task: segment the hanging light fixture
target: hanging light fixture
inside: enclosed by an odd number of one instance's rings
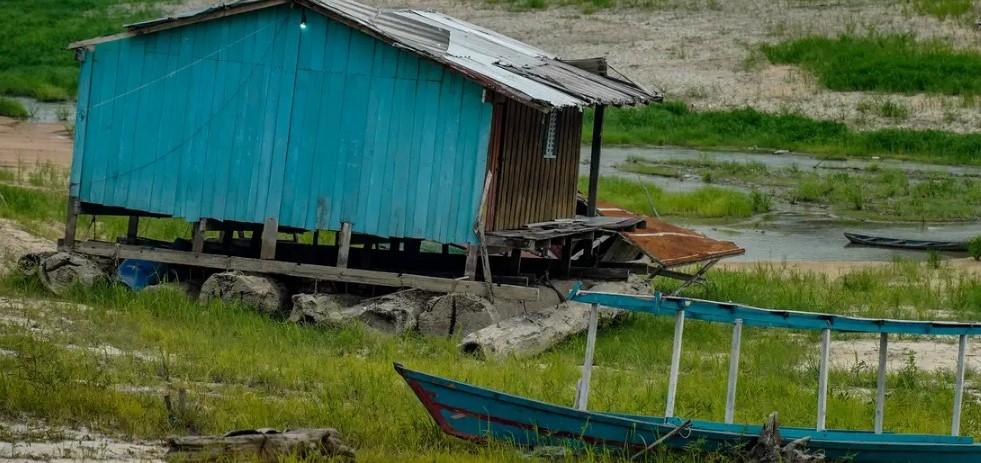
[[[307,20],[305,10],[302,14],[300,25],[300,29],[306,29],[307,27]]]

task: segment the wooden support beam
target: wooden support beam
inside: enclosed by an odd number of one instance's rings
[[[884,405],[885,397],[885,389],[887,362],[888,333],[880,333],[879,353],[877,379],[877,387],[875,399],[874,434],[881,434],[883,431]]]
[[[742,319],[737,319],[734,324],[733,328],[730,353],[726,400],[724,423],[732,424],[734,419],[734,413],[738,375],[738,371],[741,343],[741,335],[743,323]]]
[[[405,241],[405,252],[408,254],[417,254],[421,251],[421,247],[422,241],[421,239],[408,239],[408,237]]]
[[[278,239],[278,223],[276,218],[271,217],[266,219],[261,234],[261,244],[260,259],[275,259],[276,247]]]
[[[128,219],[127,235],[126,239],[127,243],[132,244],[138,240],[139,222],[140,217],[131,215]]]
[[[476,279],[476,272],[479,255],[479,245],[475,245],[468,246],[468,250],[464,274],[467,279],[472,281]]]
[[[577,386],[577,390],[575,400],[575,408],[579,410],[586,410],[587,408],[590,384],[598,325],[598,305],[594,303],[591,306],[589,313],[586,348],[585,355],[581,377]]]
[[[955,382],[955,392],[953,408],[952,423],[952,429],[951,434],[954,436],[959,436],[963,396],[964,383],[965,379],[966,365],[967,335],[961,335],[959,338],[957,368]]]
[[[202,218],[196,223],[194,225],[192,233],[192,251],[196,254],[202,253],[204,248],[205,234],[207,226],[207,219]]]
[[[573,242],[570,236],[563,239],[562,249],[562,253],[560,257],[560,273],[562,277],[568,277],[570,273],[573,250]]]
[[[348,264],[348,260],[350,251],[352,228],[350,222],[342,222],[340,231],[337,237],[338,254],[337,259],[336,266],[340,268],[346,268]]]
[[[669,379],[666,406],[665,417],[673,417],[675,405],[678,378],[680,366],[685,314],[684,310],[680,310],[676,312],[672,356],[669,374]]]
[[[588,189],[587,216],[597,216],[597,205],[598,187],[601,158],[602,132],[605,109],[603,105],[597,105],[594,110],[594,120],[591,147],[591,152]]]
[[[819,369],[818,396],[816,431],[824,431],[826,428],[826,420],[827,398],[830,346],[831,330],[826,328],[822,330],[821,339],[821,347]]]
[[[382,286],[414,288],[437,292],[465,292],[486,298],[488,294],[486,283],[482,282],[360,269],[344,269],[328,266],[210,254],[196,255],[190,252],[92,241],[76,242],[76,247],[80,253],[98,256],[139,259],[171,264],[195,266],[218,269],[229,269],[260,273],[281,274],[305,278]],[[538,300],[540,291],[536,288],[494,284],[494,297],[512,300]]]
[[[66,223],[64,239],[62,247],[68,250],[73,250],[74,248],[78,217],[80,213],[80,203],[77,197],[69,197],[68,201]]]
[[[521,271],[521,266],[522,250],[518,249],[512,249],[510,253],[509,260],[509,273],[512,275],[519,275]]]

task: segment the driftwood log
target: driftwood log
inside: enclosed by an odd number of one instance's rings
[[[750,450],[746,460],[753,463],[804,463],[825,462],[824,454],[814,454],[807,452],[805,448],[809,438],[804,438],[796,440],[784,445],[780,434],[777,413],[775,412],[770,414],[755,445]]]
[[[345,311],[353,314],[368,326],[376,330],[396,335],[400,335],[415,330],[417,326],[418,317],[427,305],[428,300],[433,297],[434,293],[413,289],[400,291],[367,300]]]
[[[255,461],[272,462],[279,461],[286,456],[293,456],[301,459],[316,457],[338,457],[353,460],[355,452],[343,442],[338,431],[330,428],[318,429],[295,429],[282,432],[268,429],[234,431],[221,436],[200,436],[172,437],[167,440],[168,448],[167,457],[169,461]]]
[[[442,295],[438,295],[428,300],[423,310],[418,316],[418,329],[421,334],[428,336],[464,336],[500,321],[495,307],[491,302],[481,297],[469,294],[455,293]]]
[[[476,331],[464,337],[458,346],[463,352],[473,354],[479,357],[526,356],[536,355],[570,337],[585,331],[587,327],[590,305],[566,301],[555,306],[516,316]],[[596,285],[590,290],[616,292],[628,294],[642,294],[648,291],[646,284],[622,283],[613,282]],[[618,309],[601,309],[599,317],[600,323],[607,323],[625,316],[626,312]]]

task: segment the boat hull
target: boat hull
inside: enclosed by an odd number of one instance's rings
[[[682,420],[583,411],[502,393],[447,379],[418,372],[396,365],[396,370],[403,377],[441,429],[447,434],[473,441],[491,439],[508,442],[521,446],[557,445],[575,448],[598,447],[615,451],[636,452],[680,425]],[[972,439],[967,437],[897,434],[878,434],[850,431],[816,431],[797,428],[781,428],[782,437],[787,441],[806,436],[812,437],[807,447],[812,450],[822,450],[828,458],[870,463],[964,463],[981,461],[981,446],[972,444]],[[749,447],[754,443],[760,427],[707,422],[693,422],[690,432],[679,433],[662,444],[672,448],[697,448],[708,451],[721,450],[735,446]]]
[[[923,240],[912,240],[873,236],[850,233],[845,232],[844,235],[850,242],[857,245],[900,249],[915,250],[956,252],[967,252],[967,244],[963,242],[933,241]]]

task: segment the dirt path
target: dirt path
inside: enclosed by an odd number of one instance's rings
[[[31,166],[37,163],[49,162],[66,168],[70,166],[72,153],[72,138],[62,124],[21,122],[7,117],[0,117],[0,167],[16,168],[20,164]]]

